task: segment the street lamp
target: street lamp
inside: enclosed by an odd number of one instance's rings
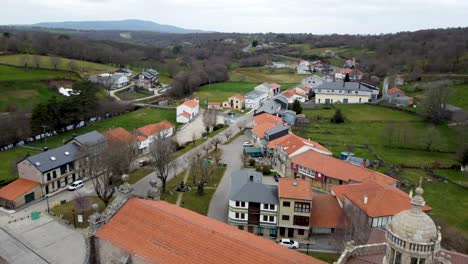
[[[307,250],[306,251],[308,256],[309,252],[309,248],[310,242],[307,242]]]

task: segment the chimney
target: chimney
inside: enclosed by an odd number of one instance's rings
[[[43,153],[44,152],[48,151],[48,147],[44,147],[43,149]]]
[[[368,202],[368,197],[369,196],[365,195],[363,201],[364,204],[366,205]]]
[[[295,180],[294,180],[292,185],[295,186],[299,185],[297,184],[299,183]]]

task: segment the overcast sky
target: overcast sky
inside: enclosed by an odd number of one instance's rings
[[[41,22],[97,20],[111,20],[134,19],[150,20],[162,24],[168,24],[186,28],[228,32],[289,32],[293,33],[302,32],[322,34],[341,33],[353,33],[372,34],[405,31],[412,31],[420,29],[468,26],[468,0],[288,0],[284,1],[262,0],[103,0],[0,0],[0,24],[28,24]]]

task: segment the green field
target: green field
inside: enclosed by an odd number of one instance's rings
[[[344,46],[340,47],[324,47],[320,48],[314,47],[308,44],[291,44],[290,47],[302,48],[304,52],[292,52],[288,55],[301,57],[299,56],[303,55],[312,56],[310,55],[322,56],[325,51],[328,50],[334,51],[337,57],[327,59],[331,64],[338,67],[342,67],[346,59],[350,59],[354,57],[357,59],[363,55],[370,56],[375,56],[375,51],[369,49],[361,48],[353,48]]]
[[[245,67],[243,68],[238,68],[230,70],[229,73],[230,81],[235,82],[244,82],[261,83],[265,82],[288,83],[299,83],[307,76],[303,75],[298,75],[294,69],[274,69],[263,67]]]
[[[0,56],[0,64],[4,64],[18,66],[23,67],[28,66],[28,68],[36,68],[36,65],[34,57],[37,56],[39,59],[39,68],[48,69],[53,69],[71,71],[75,71],[83,77],[99,73],[107,72],[116,70],[116,68],[112,66],[101,64],[84,61],[62,58],[58,60],[57,68],[54,67],[53,60],[51,56],[45,56],[25,54],[16,54],[14,55],[4,55]],[[71,63],[72,61],[75,67],[71,67]]]
[[[78,135],[95,130],[100,132],[104,132],[112,128],[121,127],[129,131],[145,125],[158,122],[166,119],[175,125],[175,111],[171,110],[153,109],[146,108],[148,109],[142,109],[126,114],[109,119],[97,122],[88,126],[54,136],[47,139],[47,147],[52,148],[58,147],[71,138],[74,133]],[[38,153],[38,151],[22,148],[16,148],[11,150],[0,152],[0,176],[0,180],[10,181],[16,178],[13,173],[13,169],[15,164],[15,160],[28,154],[31,155]],[[40,141],[27,145],[41,148],[45,146],[43,141]]]
[[[463,110],[468,110],[468,84],[457,84],[459,85],[455,85],[450,88],[450,92],[449,103],[453,105],[465,109]]]
[[[52,88],[47,85],[45,81],[59,79],[76,80],[80,79],[78,75],[70,72],[50,70],[41,70],[20,68],[8,66],[0,65],[0,112],[6,110],[9,106],[16,105],[32,107],[37,103],[46,101],[55,95],[60,96],[60,94]]]
[[[208,85],[201,86],[197,92],[193,94],[201,101],[202,106],[204,101],[211,102],[221,102],[227,100],[228,98],[236,93],[240,93],[242,95],[253,90],[254,87],[261,83],[249,82],[224,82],[220,83],[216,83]],[[298,84],[292,83],[285,83],[287,84],[282,83],[281,88],[282,90],[291,88],[296,86]]]
[[[398,179],[416,185],[422,175],[426,180],[424,184],[426,202],[433,208],[431,216],[440,218],[468,234],[468,212],[459,209],[468,206],[468,190],[449,182],[444,183],[430,176],[422,167],[432,167],[436,162],[443,166],[450,166],[458,164],[455,153],[458,143],[455,131],[444,124],[437,126],[432,148],[452,153],[430,151],[426,150],[425,141],[428,125],[419,116],[399,111],[372,105],[334,105],[313,110],[303,110],[307,117],[313,122],[302,128],[298,126],[293,128],[294,132],[305,137],[322,143],[332,151],[335,156],[348,149],[347,145],[369,145],[381,159],[387,163],[399,166],[407,166],[414,167],[414,169],[402,169],[397,175]],[[468,175],[455,170],[444,169],[436,171],[437,174],[445,177],[459,184],[468,185]],[[355,147],[353,151],[358,156],[371,159],[377,158],[367,147]],[[345,124],[333,124],[329,121],[336,109],[341,109],[345,117]],[[388,131],[392,125],[394,131],[391,135],[392,143],[388,139],[390,135]],[[381,167],[380,172],[389,170]]]

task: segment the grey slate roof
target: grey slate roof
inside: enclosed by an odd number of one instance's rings
[[[265,132],[266,135],[272,135],[282,131],[287,130],[290,128],[288,127],[283,125],[279,125],[273,128],[269,129],[266,131]]]
[[[378,88],[374,86],[368,84],[357,82],[350,82],[337,81],[333,82],[326,82],[320,85],[315,88],[316,93],[319,89],[336,90],[341,90],[360,91],[368,91],[370,92],[378,90]]]
[[[243,187],[249,180],[249,176],[253,176],[253,178],[254,182],[261,183],[263,175],[261,173],[251,169],[242,169],[244,170],[240,170],[234,171],[231,175],[231,187],[229,197],[231,198],[235,196]]]
[[[239,201],[252,202],[268,204],[278,204],[278,190],[277,186],[269,185],[264,184],[255,182],[248,182],[240,189],[238,193],[233,196],[231,200]]]
[[[43,173],[51,170],[84,157],[86,155],[80,151],[79,147],[74,143],[70,143],[63,146],[50,150],[28,157],[27,160],[31,162],[37,169]]]
[[[117,70],[115,71],[121,73],[126,73],[130,74],[134,72],[130,69],[126,68],[120,68]]]
[[[246,94],[245,95],[245,99],[255,99],[259,97],[264,94],[266,93],[264,92],[263,92],[256,90],[252,90],[254,91],[249,92]]]
[[[102,143],[106,141],[106,139],[103,135],[96,131],[92,131],[85,134],[83,134],[74,138],[74,140],[78,142],[79,144],[88,146],[92,146],[97,144]]]

